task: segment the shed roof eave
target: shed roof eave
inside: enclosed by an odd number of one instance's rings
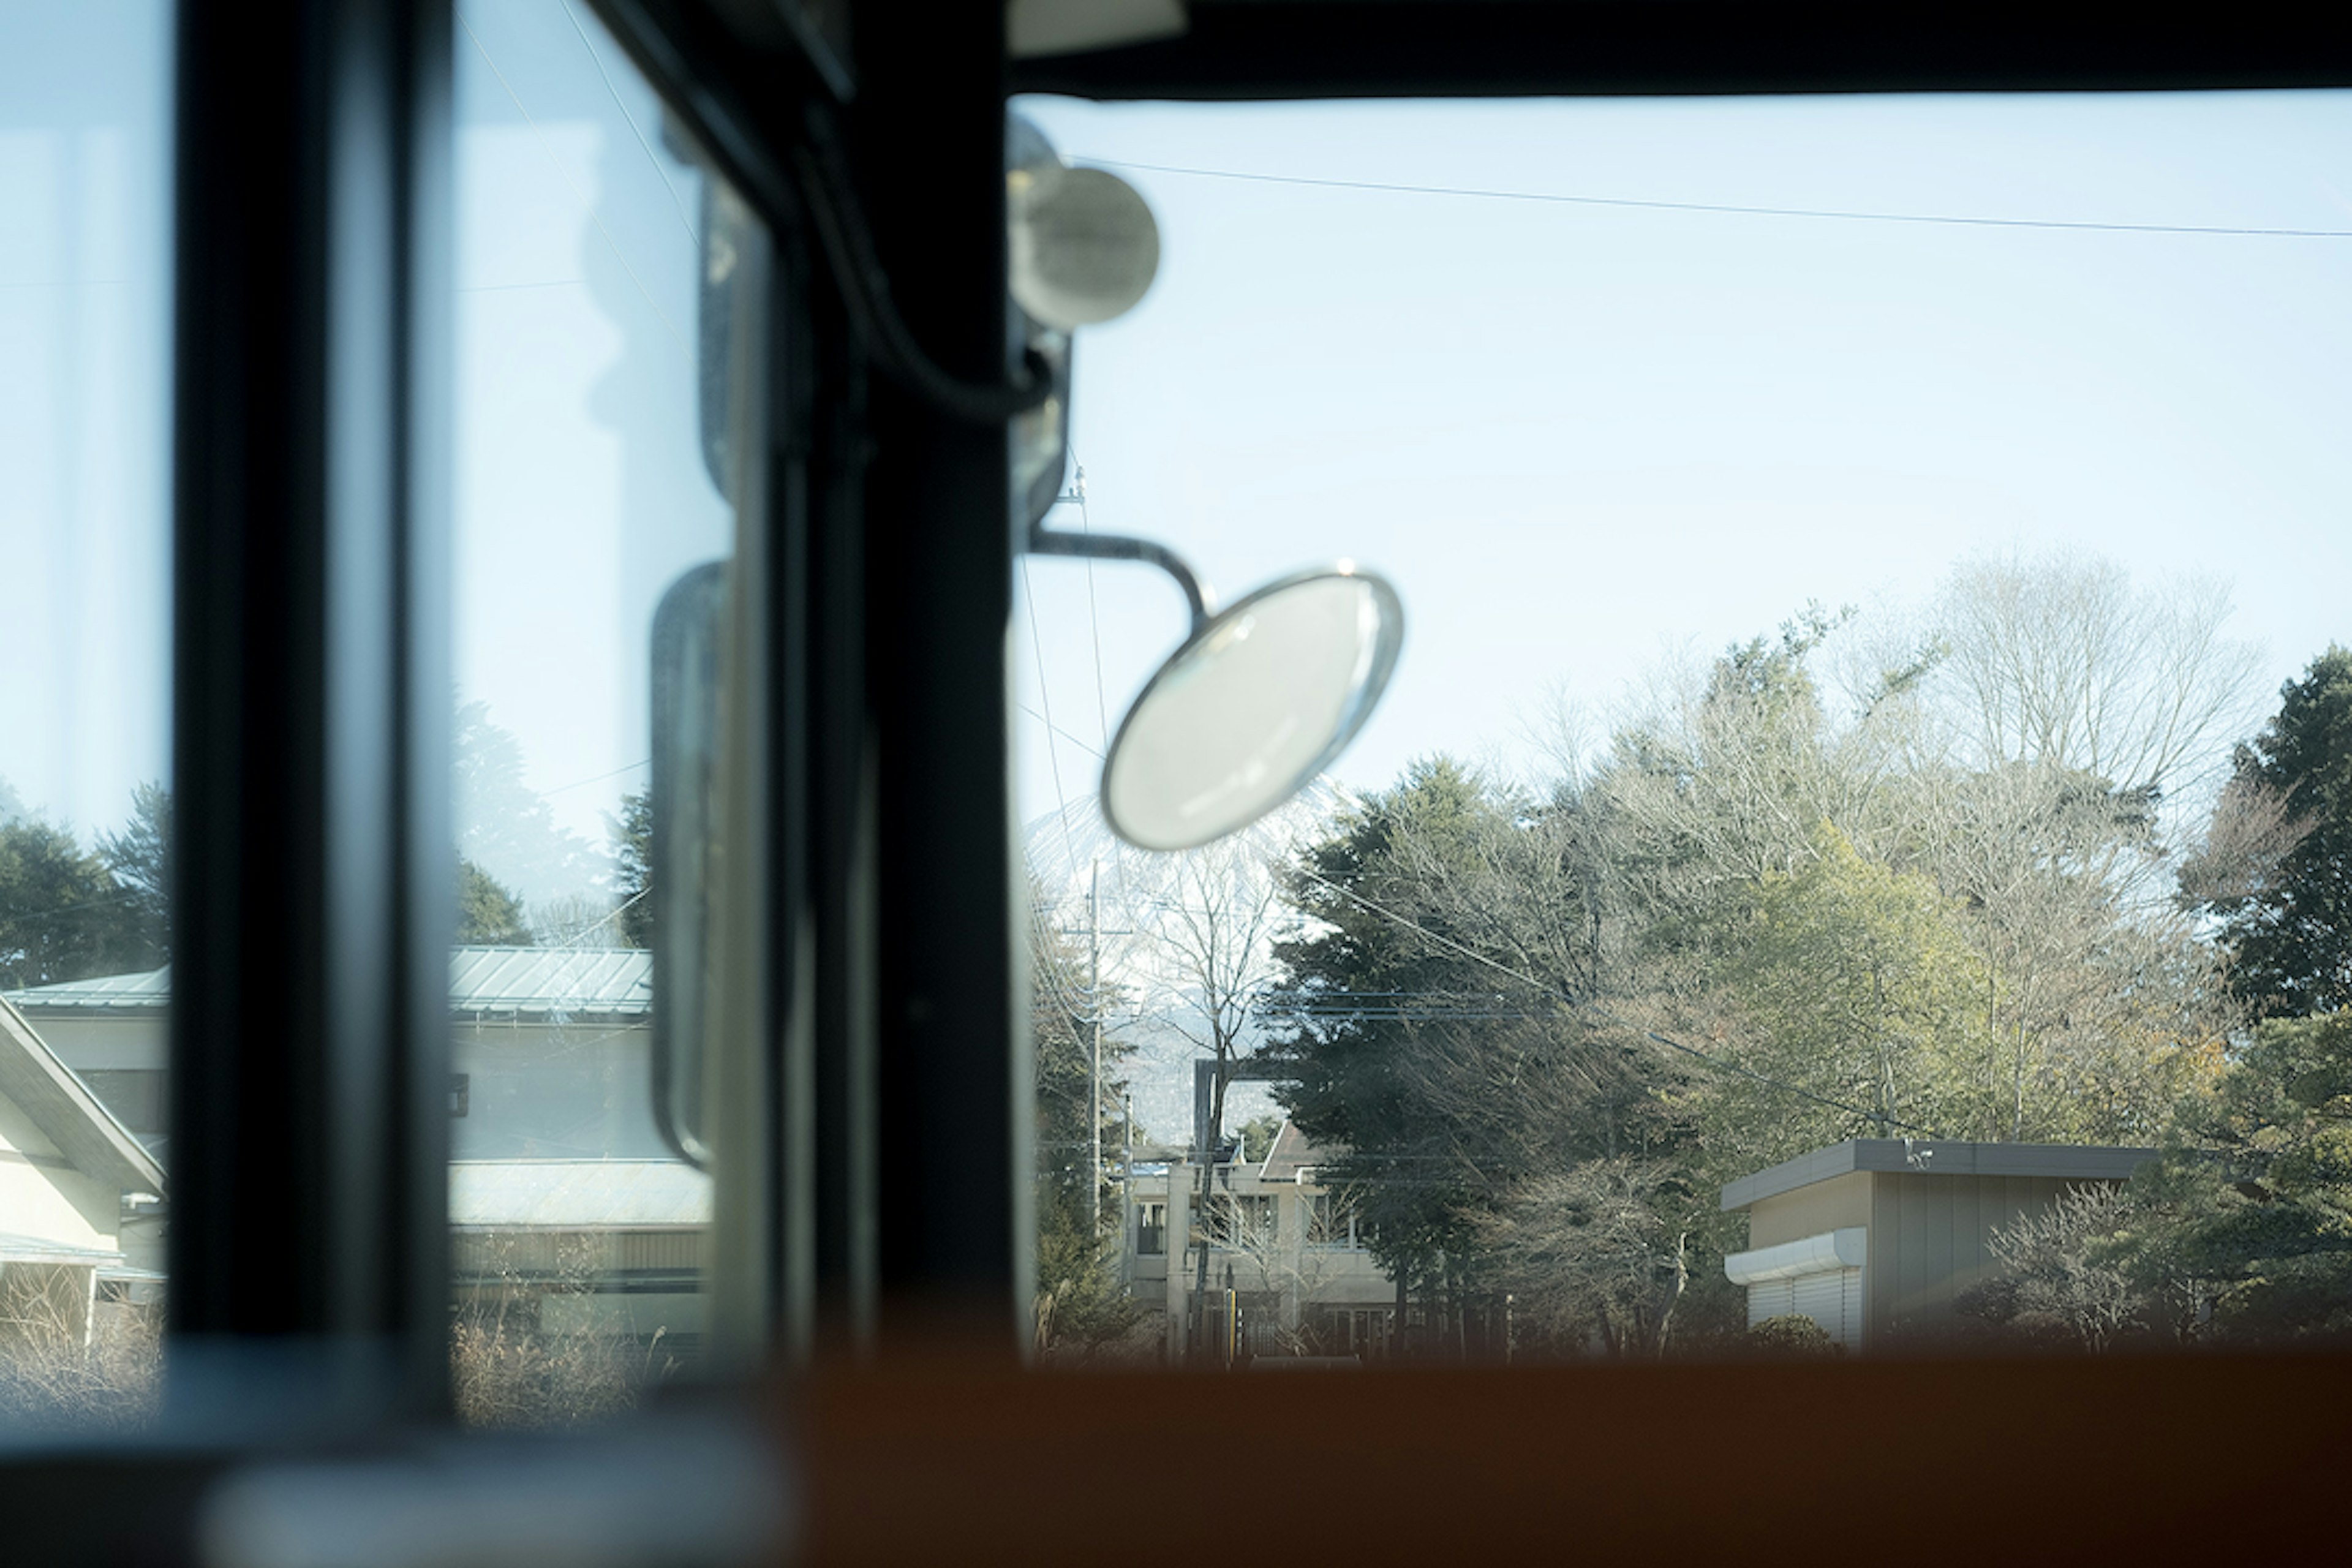
[[[2079,1181],[2123,1181],[2159,1152],[2153,1147],[1966,1142],[1921,1139],[1855,1139],[1817,1149],[1724,1185],[1719,1206],[1726,1212],[1747,1208],[1758,1202],[1857,1171],[1939,1176],[2009,1176]]]

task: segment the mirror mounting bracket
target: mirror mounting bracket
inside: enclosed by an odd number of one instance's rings
[[[1024,548],[1031,553],[1142,563],[1157,567],[1171,578],[1184,594],[1192,618],[1188,637],[1198,636],[1216,611],[1213,592],[1179,554],[1155,541],[1130,535],[1048,529],[1042,517],[1029,526]],[[1060,500],[1076,500],[1075,496],[1064,495]]]

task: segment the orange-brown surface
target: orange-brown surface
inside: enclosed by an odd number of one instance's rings
[[[1030,1373],[946,1361],[813,1376],[786,1402],[808,1489],[807,1559],[817,1563],[1559,1562],[1731,1563],[1822,1557],[1896,1563],[2242,1561],[2352,1546],[2352,1358],[2199,1359],[1369,1371],[1229,1375]]]

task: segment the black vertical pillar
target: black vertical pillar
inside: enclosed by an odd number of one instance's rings
[[[1013,600],[1005,427],[957,421],[878,376],[871,390],[866,553],[868,678],[875,751],[878,1257],[884,1347],[951,1321],[1010,1349],[1027,1293],[1025,1029],[1014,1026],[1013,851],[1004,653]],[[1002,7],[981,5],[927,9],[919,24],[863,26],[856,40],[860,89],[853,110],[853,153],[891,297],[917,341],[948,373],[974,383],[1001,384],[1007,374]]]
[[[447,5],[426,0],[288,0],[257,7],[190,1],[180,9],[176,190],[173,1080],[170,1318],[184,1348],[220,1340],[336,1347],[338,1364],[370,1368],[371,1402],[425,1411],[444,1399],[448,878],[445,509],[446,362]]]
[[[809,706],[810,918],[814,980],[809,1121],[814,1194],[812,1252],[819,1349],[830,1355],[869,1346],[878,1290],[877,1218],[875,881],[878,829],[871,708],[866,681],[865,596],[866,562],[863,481],[866,457],[867,371],[838,299],[805,257],[793,275],[803,282],[803,334],[789,388],[794,427],[806,441],[802,468],[808,505],[807,577]]]

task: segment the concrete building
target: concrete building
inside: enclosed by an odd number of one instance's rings
[[[1749,1249],[1726,1257],[1726,1275],[1748,1289],[1748,1323],[1793,1313],[1810,1317],[1852,1352],[1931,1347],[1957,1326],[1954,1300],[1997,1267],[1990,1246],[1994,1230],[2049,1208],[2069,1187],[2122,1182],[2158,1152],[2147,1148],[1863,1139],[1830,1145],[1729,1184],[1721,1192],[1722,1209],[1748,1213]]]
[[[1206,1211],[1195,1215],[1202,1168],[1181,1155],[1135,1166],[1130,1173],[1123,1268],[1129,1291],[1160,1314],[1163,1342],[1171,1361],[1184,1358],[1195,1306],[1203,1317],[1202,1338],[1218,1360],[1349,1356],[1369,1359],[1383,1352],[1392,1328],[1396,1287],[1370,1251],[1370,1240],[1347,1194],[1318,1179],[1331,1153],[1316,1149],[1296,1127],[1285,1121],[1260,1161],[1245,1162],[1232,1143],[1210,1164]],[[1197,1297],[1205,1251],[1207,1290]]]

